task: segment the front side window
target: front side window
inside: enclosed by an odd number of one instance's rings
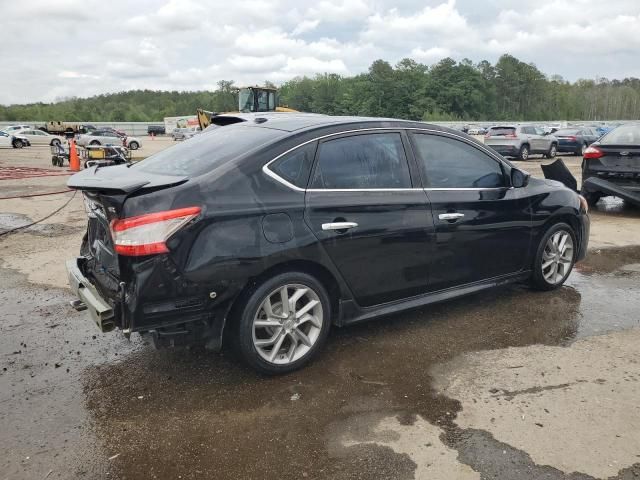
[[[443,136],[424,134],[412,134],[412,138],[415,148],[418,161],[427,187],[448,189],[453,188],[497,188],[505,186],[504,177],[500,163],[488,155],[472,146],[458,140]]]
[[[350,136],[324,142],[319,145],[317,164],[312,184],[313,188],[334,189],[364,189],[411,188],[411,180],[407,161],[400,133],[380,133]]]
[[[316,142],[312,142],[297,149],[283,156],[274,162],[268,167],[275,173],[288,182],[300,188],[305,188],[307,185],[316,149]]]

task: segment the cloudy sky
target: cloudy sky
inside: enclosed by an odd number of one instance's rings
[[[559,74],[570,80],[600,76],[611,78],[640,77],[640,0],[378,0],[370,2],[362,0],[214,0],[54,0],[0,0],[2,15],[0,19],[0,104],[49,101],[68,96],[84,96],[137,88],[194,90],[213,89],[219,79],[233,79],[238,84],[259,83],[268,80],[278,83],[298,75],[332,72],[347,75],[364,72],[373,60],[381,58],[394,63],[407,56],[430,65],[444,57],[496,60],[504,52],[536,65],[546,74]]]

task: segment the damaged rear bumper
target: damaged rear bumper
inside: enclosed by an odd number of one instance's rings
[[[623,199],[639,207],[640,207],[640,183],[631,184],[617,183],[597,177],[589,177],[583,182],[582,189],[583,192],[592,193],[600,193],[615,196]]]
[[[69,284],[72,291],[79,299],[81,303],[77,302],[72,302],[73,307],[81,311],[85,309],[89,311],[91,317],[98,327],[103,332],[109,332],[115,328],[115,317],[114,310],[106,299],[102,297],[96,288],[83,274],[78,263],[81,257],[77,257],[66,262]]]

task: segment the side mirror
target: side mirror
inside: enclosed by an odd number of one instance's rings
[[[529,182],[530,174],[516,168],[511,168],[511,183],[514,188],[519,188],[526,187]]]

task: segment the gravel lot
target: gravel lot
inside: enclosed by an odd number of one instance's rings
[[[344,329],[334,329],[324,352],[313,365],[299,372],[278,378],[262,378],[238,364],[232,351],[217,355],[197,349],[155,350],[135,334],[129,342],[120,333],[100,334],[85,315],[70,308],[63,261],[77,254],[86,221],[81,200],[76,195],[65,209],[39,225],[0,239],[0,404],[0,479],[132,478],[427,479],[545,479],[638,478],[640,474],[640,293],[640,211],[608,198],[592,212],[592,234],[589,255],[560,290],[544,294],[516,285]],[[0,200],[0,231],[41,218],[65,203],[73,194],[60,194]],[[67,175],[0,180],[0,197],[63,191]],[[51,168],[48,148],[0,149],[0,167]],[[136,155],[141,158],[172,144],[171,139],[146,140]],[[536,157],[518,165],[538,176],[544,160]],[[579,175],[579,158],[564,158],[571,170]]]

